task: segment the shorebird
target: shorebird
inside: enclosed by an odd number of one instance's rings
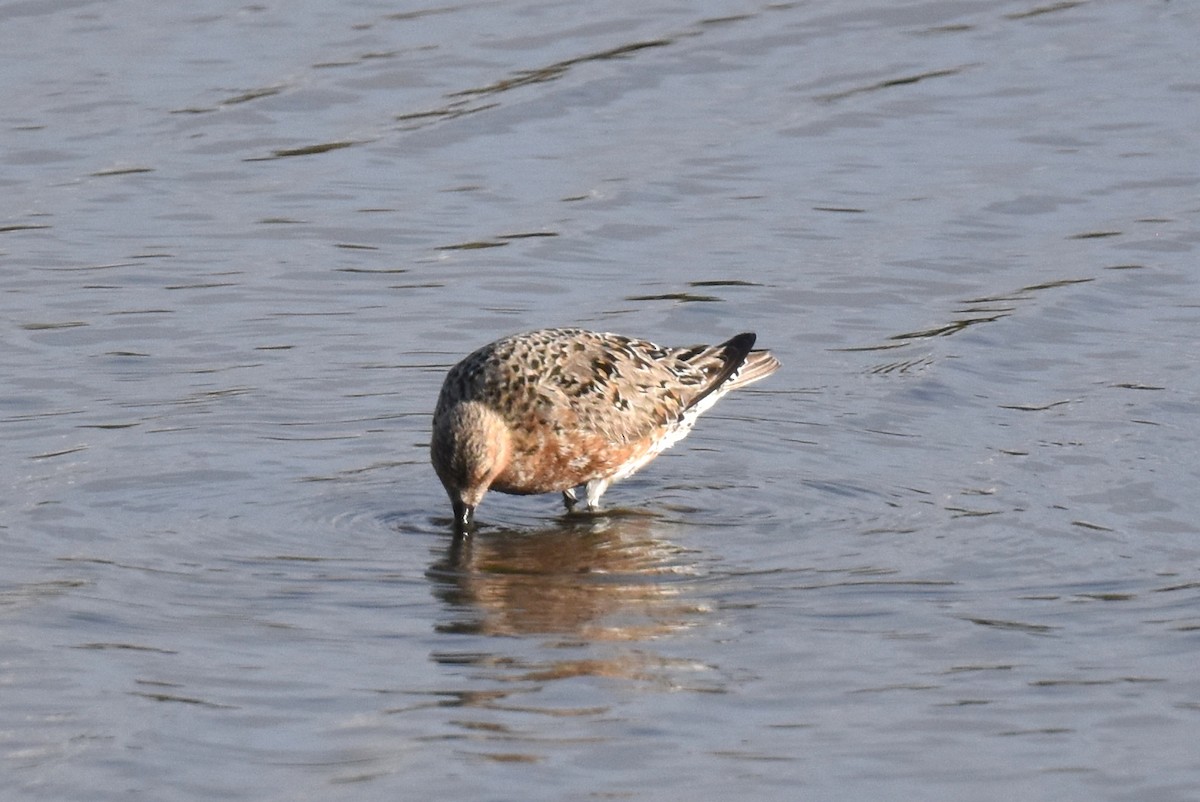
[[[772,375],[781,365],[767,350],[752,350],[757,335],[744,332],[718,345],[671,348],[628,337],[573,328],[553,328],[512,335],[482,347],[451,368],[444,381],[433,418],[430,460],[451,501],[457,529],[465,532],[473,525],[475,510],[489,489],[508,494],[560,493],[569,512],[577,502],[576,487],[586,487],[586,508],[598,510],[600,498],[612,482],[628,477],[689,433],[697,418],[726,393]]]

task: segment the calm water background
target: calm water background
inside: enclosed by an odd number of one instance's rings
[[[1200,798],[1200,337],[1200,6],[1180,0],[846,2],[470,2],[453,6],[314,0],[246,4],[3,0],[0,4],[0,443],[0,789],[7,800],[628,799],[1194,800]],[[721,403],[683,444],[608,495],[612,515],[564,519],[554,498],[488,497],[478,538],[456,546],[448,534],[448,504],[427,463],[428,418],[445,368],[474,347],[512,330],[569,322],[687,345],[754,329],[785,365],[774,378]]]

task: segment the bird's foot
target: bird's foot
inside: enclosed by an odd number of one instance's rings
[[[612,482],[607,479],[597,479],[588,482],[586,486],[586,499],[587,509],[592,512],[600,511],[600,498]]]
[[[568,513],[573,512],[578,500],[578,498],[574,488],[568,488],[562,492],[563,503]]]

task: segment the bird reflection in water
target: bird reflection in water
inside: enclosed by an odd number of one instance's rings
[[[552,527],[529,532],[486,528],[467,538],[456,538],[427,573],[451,617],[436,628],[443,633],[490,636],[550,636],[540,643],[551,651],[536,658],[503,656],[492,650],[434,654],[437,661],[503,670],[509,679],[538,681],[585,675],[610,676],[669,682],[669,676],[682,669],[693,675],[698,667],[693,661],[656,655],[644,646],[607,648],[603,645],[650,641],[695,625],[707,611],[688,592],[697,573],[687,551],[654,534],[665,526],[656,517],[633,513],[610,513],[599,516],[566,517]]]

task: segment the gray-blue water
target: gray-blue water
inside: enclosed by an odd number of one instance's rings
[[[680,800],[1194,800],[1200,797],[1200,263],[1200,7],[1182,0],[843,2],[478,2],[441,6],[371,0],[165,3],[2,0],[0,25],[0,791],[9,800]],[[477,538],[454,544],[446,499],[427,462],[428,422],[444,370],[473,348],[510,331],[568,323],[687,345],[754,329],[785,365],[773,378],[722,401],[687,440],[607,495],[608,516],[563,518],[555,497],[487,497]]]

